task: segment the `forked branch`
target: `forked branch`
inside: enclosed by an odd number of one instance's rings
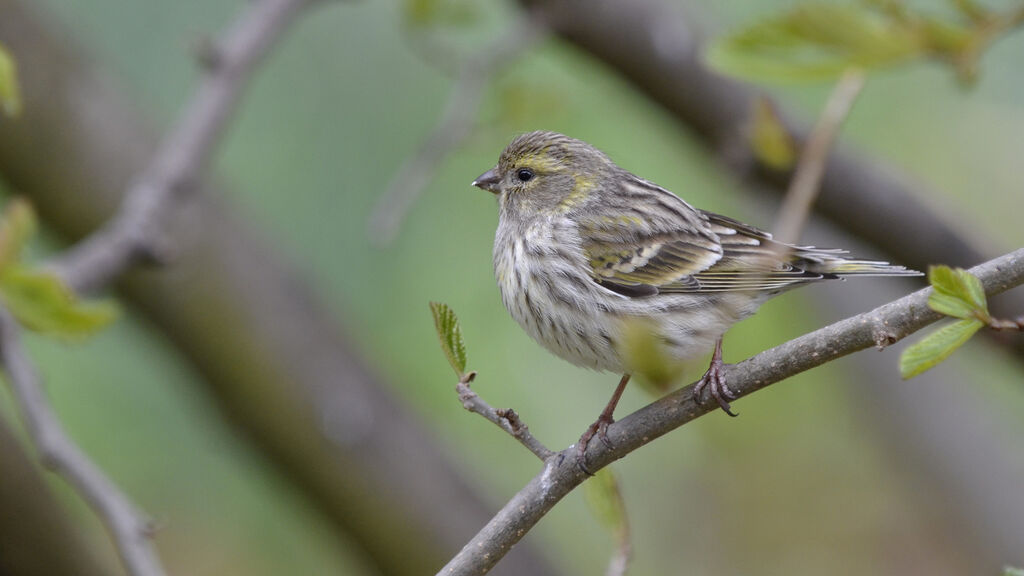
[[[854,352],[873,347],[883,349],[937,320],[942,316],[926,305],[932,288],[926,288],[868,312],[846,319],[780,345],[737,364],[725,367],[729,386],[739,398],[792,376]],[[439,573],[445,575],[477,575],[486,573],[561,499],[588,478],[576,463],[575,450],[571,447],[546,460],[543,470],[506,504],[492,519]],[[657,438],[717,408],[711,402],[703,406],[694,401],[691,384],[660,399],[609,426],[608,432],[611,448],[600,442],[591,443],[586,455],[588,467],[593,471],[602,468]],[[981,281],[988,295],[1000,293],[1024,283],[1024,248],[969,269]]]

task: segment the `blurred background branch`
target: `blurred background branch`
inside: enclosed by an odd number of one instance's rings
[[[18,520],[14,522],[0,522],[0,573],[24,576],[51,576],[55,574],[79,574],[83,576],[110,575],[113,567],[103,563],[90,544],[82,535],[62,505],[50,490],[40,470],[23,450],[20,442],[8,427],[4,420],[0,419],[0,461],[3,465],[3,472],[0,476],[0,508]]]
[[[406,159],[381,196],[375,208],[369,224],[369,234],[379,244],[388,245],[398,233],[409,210],[423,191],[433,180],[442,162],[465,141],[470,134],[484,94],[489,84],[505,65],[519,57],[547,36],[550,22],[542,6],[523,13],[489,44],[467,59],[460,67],[451,95],[437,124],[412,156]]]
[[[255,65],[306,0],[265,0],[255,4],[239,18],[217,44],[215,63],[209,63],[210,72],[187,112],[125,197],[123,210],[102,232],[74,246],[71,254],[55,266],[65,283],[74,290],[93,290],[117,277],[141,255],[153,255],[161,227],[158,218],[169,213],[175,192],[182,192],[186,183],[197,178],[225,127],[238,96]],[[152,528],[123,492],[68,437],[46,398],[32,362],[22,346],[17,321],[0,306],[0,351],[24,420],[44,463],[67,479],[103,520],[115,541],[125,567],[132,576],[160,576],[165,573],[150,542]]]
[[[19,405],[22,417],[44,465],[64,477],[94,509],[104,522],[116,543],[125,568],[132,576],[162,576],[164,571],[150,541],[152,527],[129,499],[89,458],[68,436],[46,398],[36,370],[22,344],[18,323],[5,308],[0,307],[0,358]]]
[[[866,80],[864,71],[852,69],[844,73],[833,90],[818,120],[808,138],[792,174],[792,178],[782,202],[772,232],[779,241],[793,244],[798,243],[805,223],[812,210],[820,189],[821,181],[830,152],[843,123],[849,114]]]
[[[246,224],[237,217],[205,178],[199,178],[171,215],[159,214],[169,222],[166,236],[176,241],[174,265],[166,269],[131,272],[118,286],[126,298],[169,337],[205,377],[208,390],[236,425],[343,533],[360,545],[370,563],[384,574],[422,574],[436,568],[489,515],[483,501],[415,417],[359,358],[347,337],[298,275]],[[44,221],[72,242],[98,227],[115,212],[127,183],[146,163],[155,149],[152,131],[112,81],[91,65],[61,32],[41,18],[37,8],[15,0],[1,0],[0,37],[21,64],[25,106],[23,117],[0,131],[0,168],[10,185],[33,200]],[[527,545],[508,568],[510,574],[550,574],[552,569]],[[223,338],[225,327],[232,327],[232,338]],[[402,542],[401,553],[396,553],[395,542]]]
[[[205,72],[204,78],[173,128],[161,142],[152,158],[134,179],[125,194],[121,209],[103,228],[72,246],[54,265],[54,271],[70,286],[79,292],[95,290],[109,283],[139,259],[166,260],[171,240],[163,234],[163,220],[174,213],[174,204],[182,195],[192,192],[222,137],[255,68],[303,8],[314,0],[259,0],[243,12],[216,41],[204,45],[200,60]]]

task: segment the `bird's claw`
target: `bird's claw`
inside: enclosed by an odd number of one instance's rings
[[[723,370],[725,365],[721,356],[721,344],[719,340],[708,369],[694,387],[693,392],[694,401],[699,405],[704,405],[706,399],[704,393],[706,388],[722,410],[734,418],[739,415],[731,411],[729,401],[737,399],[736,394],[731,391],[727,385]]]
[[[614,418],[606,417],[603,413],[597,420],[590,425],[580,438],[577,444],[577,463],[581,470],[590,477],[594,474],[586,467],[586,451],[590,442],[595,436],[609,449],[613,447],[612,443],[607,436],[607,430],[609,425],[614,422]]]

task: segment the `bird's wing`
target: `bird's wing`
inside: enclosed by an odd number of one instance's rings
[[[705,271],[722,258],[723,249],[705,216],[670,192],[642,179],[628,174],[617,193],[580,220],[580,232],[591,275],[598,284],[626,296],[642,296],[655,294],[666,288],[696,287],[695,274]]]
[[[592,277],[600,285],[627,297],[640,297],[663,293],[731,292],[740,291],[774,291],[835,275],[807,270],[804,260],[817,256],[837,260],[837,252],[791,247],[772,240],[771,234],[727,217],[695,209],[669,191],[629,174],[615,198],[606,201],[593,213],[580,221],[580,234]]]

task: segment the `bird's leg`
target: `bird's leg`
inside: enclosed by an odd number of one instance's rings
[[[630,379],[630,374],[623,374],[617,387],[609,401],[595,422],[591,424],[580,438],[577,447],[580,462],[585,472],[589,473],[582,464],[585,453],[589,443],[595,435],[608,447],[611,448],[611,443],[607,437],[607,429],[610,424],[614,422],[613,413],[623,393],[626,386]]]
[[[722,359],[722,338],[719,338],[716,343],[709,368],[695,386],[693,390],[693,397],[698,404],[703,405],[704,401],[703,395],[705,388],[709,389],[711,395],[716,401],[723,411],[734,417],[739,415],[731,411],[729,401],[737,398],[728,387],[723,373],[724,363]]]

